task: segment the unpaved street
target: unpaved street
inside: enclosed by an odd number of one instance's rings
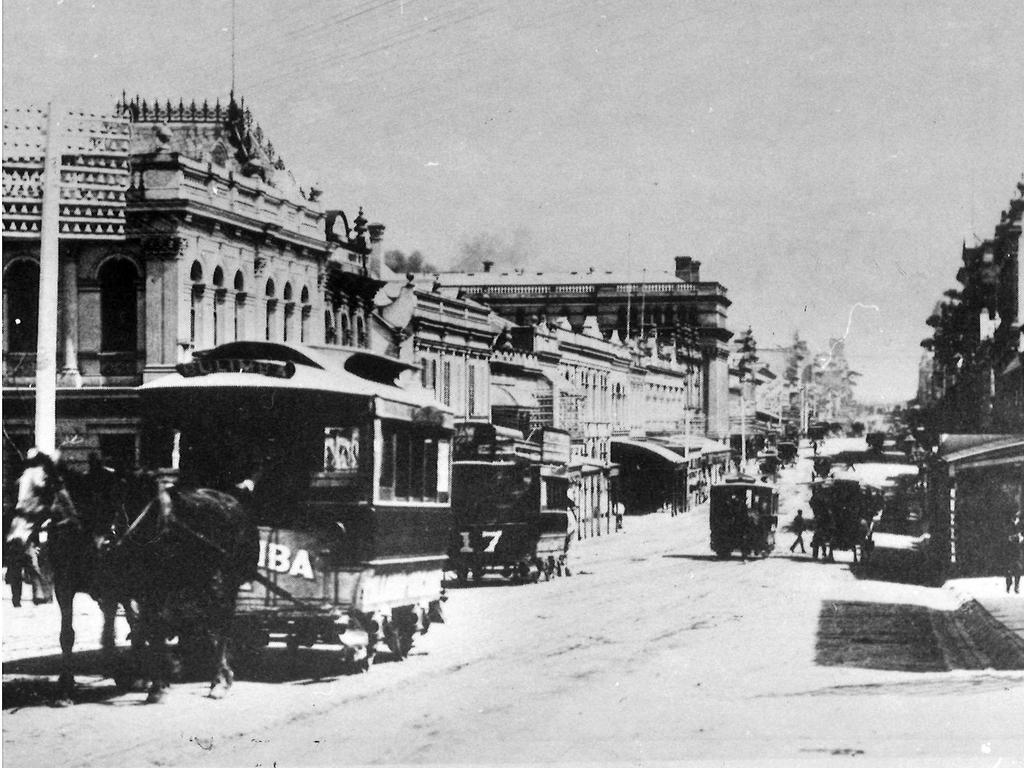
[[[625,533],[577,544],[574,576],[532,586],[493,585],[450,590],[447,625],[433,627],[404,663],[378,663],[366,676],[338,677],[329,648],[305,650],[292,660],[285,649],[270,649],[260,669],[243,672],[226,701],[210,701],[201,682],[176,684],[164,705],[144,706],[142,694],[115,695],[109,681],[83,676],[83,703],[63,710],[45,706],[32,679],[57,669],[53,657],[5,662],[4,760],[9,766],[130,765],[286,766],[337,763],[466,763],[629,762],[635,764],[674,760],[831,758],[850,754],[883,761],[895,758],[979,759],[1009,765],[1024,752],[1024,674],[956,668],[941,629],[943,612],[956,607],[950,591],[869,579],[851,570],[847,552],[832,566],[789,554],[790,533],[781,533],[776,553],[764,561],[716,561],[708,549],[707,512],[700,509],[683,516],[627,519]],[[784,476],[783,503],[786,521],[805,499],[806,489]],[[21,622],[29,613],[16,613],[5,603],[5,621]],[[19,632],[10,629],[4,643],[15,641]],[[84,671],[96,664],[85,654]]]

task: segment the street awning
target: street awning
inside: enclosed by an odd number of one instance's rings
[[[539,406],[535,395],[530,391],[512,387],[499,385],[493,385],[491,389],[491,406],[522,408],[538,408]]]
[[[955,466],[959,469],[988,466],[1024,464],[1024,435],[974,434],[970,435],[943,435],[940,439],[938,454],[947,464]]]
[[[730,454],[732,449],[729,446],[716,441],[704,438],[702,442],[701,450],[703,455],[722,454]]]
[[[657,442],[678,452],[688,449],[691,456],[699,455],[705,441],[703,437],[699,435],[672,434],[656,437]]]
[[[620,438],[612,438],[611,443],[612,462],[621,463],[630,459],[642,462],[640,463],[680,466],[684,466],[687,462],[680,454],[665,446],[651,441],[635,440]]]

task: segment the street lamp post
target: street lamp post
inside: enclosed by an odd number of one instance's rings
[[[686,479],[686,486],[684,490],[684,497],[688,509],[689,505],[690,473],[690,457],[691,413],[691,393],[693,378],[693,373],[692,369],[688,369],[686,380],[686,384],[684,410],[684,455]]]

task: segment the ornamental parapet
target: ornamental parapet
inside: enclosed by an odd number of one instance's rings
[[[327,249],[323,226],[324,215],[322,211],[291,200],[259,179],[219,170],[211,164],[206,164],[178,155],[147,154],[132,158],[136,167],[132,175],[129,196],[133,204],[149,207],[163,203],[194,206],[209,213],[218,212],[251,230],[286,238],[305,241],[308,246]]]
[[[41,234],[44,165],[48,148],[60,154],[58,233],[62,239],[93,240],[120,240],[125,236],[125,212],[130,136],[130,126],[118,117],[81,112],[63,112],[52,122],[44,109],[28,108],[4,108],[3,156],[3,238],[38,240]],[[46,132],[55,124],[56,136],[50,137]]]

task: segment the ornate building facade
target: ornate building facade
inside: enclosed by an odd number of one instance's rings
[[[242,103],[158,105],[125,98],[112,116],[62,115],[54,122],[39,110],[5,110],[4,157],[4,389],[5,467],[33,443],[35,351],[39,301],[43,200],[50,194],[60,196],[59,239],[57,441],[72,462],[98,451],[121,465],[135,462],[138,450],[134,387],[189,359],[192,351],[235,339],[263,339],[316,345],[355,346],[395,355],[402,339],[380,316],[373,300],[384,284],[379,263],[384,226],[367,223],[360,212],[350,224],[343,211],[324,209],[316,189],[300,189]],[[48,158],[59,155],[60,183],[44,189],[43,168]]]
[[[730,304],[724,285],[699,280],[700,263],[688,257],[677,257],[675,273],[641,270],[628,273],[587,271],[563,273],[496,272],[488,262],[480,273],[442,273],[437,279],[445,287],[487,305],[510,322],[523,328],[541,321],[563,318],[568,328],[581,334],[588,321],[593,327],[589,330],[603,338],[638,344],[654,352],[651,353],[697,372],[702,400],[694,427],[710,437],[728,436],[728,341],[733,334],[726,327],[726,311]]]
[[[961,288],[948,290],[925,322],[934,329],[932,335],[921,342],[930,358],[921,368],[928,373],[920,381],[917,403],[928,426],[937,432],[1024,432],[1024,333],[1024,271],[1020,267],[1019,247],[1024,209],[1024,184],[1023,180],[1017,184],[1017,194],[1002,213],[992,238],[962,248],[961,266],[955,274]]]

